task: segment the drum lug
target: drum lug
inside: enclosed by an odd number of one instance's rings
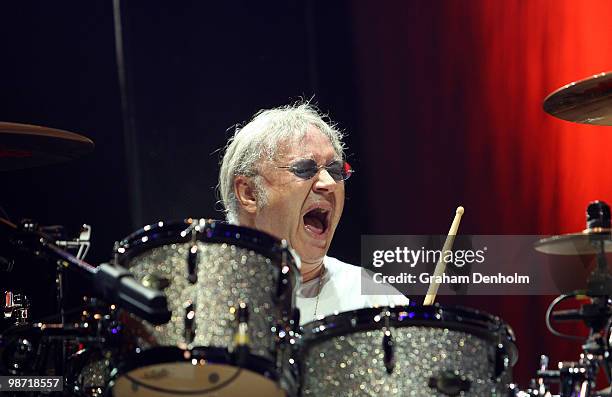
[[[277,274],[277,278],[276,289],[273,293],[272,299],[276,303],[284,300],[286,293],[287,289],[290,285],[289,278],[290,267],[288,265],[288,257],[287,259],[288,251],[288,243],[283,239],[282,244],[283,249],[281,255],[281,259],[280,268]]]
[[[389,375],[393,373],[395,365],[396,364],[395,359],[394,344],[392,335],[390,330],[384,330],[384,334],[382,344],[384,355],[383,362],[385,366],[386,371]]]
[[[287,276],[289,270],[289,266],[283,266],[279,272],[275,290],[272,297],[275,303],[283,301],[285,297],[287,289],[290,285],[289,279]]]
[[[184,313],[184,336],[185,340],[188,344],[192,343],[195,337],[195,330],[196,326],[195,321],[195,304],[191,301],[187,301],[184,306],[185,310]]]
[[[495,365],[494,377],[493,375],[492,380],[497,381],[500,377],[507,369],[510,365],[508,352],[503,343],[499,343],[496,347],[494,363]]]
[[[191,284],[195,284],[197,281],[197,275],[198,253],[198,248],[197,244],[193,244],[190,248],[188,253],[187,262],[187,279]]]
[[[297,307],[292,310],[292,315],[290,321],[290,326],[294,333],[296,334],[300,333],[300,311]]]
[[[383,337],[382,346],[384,355],[383,362],[387,373],[392,374],[394,370],[396,362],[395,361],[395,352],[393,338],[390,328],[390,322],[391,312],[386,307],[379,316],[384,320],[384,325],[382,329],[383,333]]]
[[[249,317],[249,310],[247,305],[244,301],[239,303],[236,315],[238,323],[237,329],[234,335],[234,351],[236,354],[236,361],[238,366],[241,367],[245,365],[250,350],[249,345],[248,325]]]

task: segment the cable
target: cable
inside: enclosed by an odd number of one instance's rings
[[[548,329],[553,335],[564,338],[575,340],[584,341],[588,338],[575,335],[565,334],[558,331],[552,326],[551,320],[551,316],[552,312],[556,305],[567,299],[575,297],[579,295],[583,295],[585,293],[582,291],[575,291],[568,294],[563,294],[554,299],[549,306],[547,310],[545,318],[546,320],[546,325]]]

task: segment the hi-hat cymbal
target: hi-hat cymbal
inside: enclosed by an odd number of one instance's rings
[[[0,122],[0,171],[23,169],[72,160],[92,151],[94,147],[93,141],[83,136],[71,132],[39,126],[4,122]]]
[[[558,118],[572,122],[588,124],[612,126],[612,72],[605,72],[590,77],[583,80],[577,81],[560,88],[547,96],[543,104],[544,111]]]
[[[538,241],[534,244],[534,248],[539,252],[546,254],[559,255],[592,255],[601,252],[601,243],[603,243],[604,252],[612,252],[612,237],[610,229],[604,229],[598,228],[595,230],[586,230],[582,232],[553,236]]]

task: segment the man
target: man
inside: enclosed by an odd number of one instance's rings
[[[296,105],[261,111],[245,126],[236,130],[228,145],[222,161],[219,180],[221,198],[229,222],[263,231],[288,242],[301,258],[302,287],[297,293],[297,305],[301,313],[301,324],[335,313],[366,307],[408,304],[408,300],[391,288],[397,295],[361,295],[362,276],[360,267],[347,264],[326,255],[343,211],[345,194],[345,183],[353,171],[345,160],[341,133],[306,102]],[[364,278],[362,282],[371,282],[370,278]]]

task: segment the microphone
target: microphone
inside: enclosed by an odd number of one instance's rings
[[[120,266],[114,266],[107,263],[103,263],[98,266],[94,275],[94,285],[106,300],[116,301],[118,305],[124,308],[128,311],[156,325],[166,324],[170,319],[171,313],[167,306],[167,298],[165,294],[159,291],[148,288],[139,283],[127,269]]]
[[[586,215],[586,225],[587,229],[601,228],[608,229],[611,227],[611,217],[610,208],[608,204],[602,201],[597,201],[590,202],[587,208]]]
[[[586,317],[580,309],[569,309],[567,310],[560,310],[552,312],[552,318],[557,321],[570,321],[581,320]]]

